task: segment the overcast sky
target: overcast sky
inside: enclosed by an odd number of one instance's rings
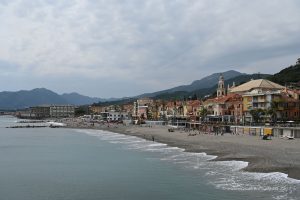
[[[59,93],[75,91],[85,95],[108,98],[138,95],[145,92],[152,92],[184,84],[188,84],[212,73],[226,71],[232,69],[247,73],[274,73],[285,67],[295,63],[300,54],[300,0],[294,0],[214,0],[32,0],[0,0],[0,91],[13,91],[43,87],[47,88]]]

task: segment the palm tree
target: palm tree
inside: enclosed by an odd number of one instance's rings
[[[277,113],[279,102],[280,101],[276,101],[274,99],[271,103],[271,107],[267,110],[267,113],[270,117],[272,122],[276,122],[277,120]]]
[[[208,110],[207,109],[203,107],[200,112],[201,120],[203,122],[208,113]]]
[[[250,113],[252,116],[254,122],[256,122],[256,123],[261,121],[262,117],[265,113],[265,111],[259,108],[260,109],[255,109],[250,111]]]

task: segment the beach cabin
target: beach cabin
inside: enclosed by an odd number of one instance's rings
[[[260,135],[269,135],[267,136],[273,135],[273,128],[264,128],[263,130],[263,134]]]
[[[300,138],[300,128],[298,127],[275,127],[273,133],[274,131],[274,136],[279,137],[285,137],[296,138]]]
[[[165,121],[155,121],[151,120],[153,121],[149,120],[145,120],[145,124],[152,126],[162,126],[167,125],[167,122]]]
[[[255,136],[272,135],[273,133],[272,128],[263,127],[255,126],[257,127],[251,126],[230,126],[230,129],[233,134],[246,134],[254,136]]]

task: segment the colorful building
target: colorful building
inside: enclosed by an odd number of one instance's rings
[[[243,111],[242,108],[242,96],[238,94],[227,94],[229,95],[213,98],[215,99],[209,99],[204,102],[204,106],[207,110],[208,116],[207,114],[209,122],[210,121],[219,121],[223,122],[240,123],[242,120]]]
[[[149,107],[153,104],[153,100],[149,98],[141,98],[134,102],[133,109],[133,113],[132,117],[136,119],[142,119],[144,120],[148,118],[149,114]]]

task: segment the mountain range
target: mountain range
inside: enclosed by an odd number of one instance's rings
[[[62,104],[83,105],[87,105],[95,103],[104,102],[110,103],[112,102],[121,103],[125,101],[130,101],[138,98],[145,97],[150,97],[157,98],[161,96],[164,97],[164,96],[169,97],[165,94],[179,94],[183,93],[186,95],[191,92],[197,90],[210,87],[215,84],[218,80],[220,73],[215,73],[211,75],[199,80],[194,81],[189,85],[183,85],[166,90],[156,92],[152,93],[143,94],[135,97],[129,98],[121,98],[119,99],[115,98],[105,99],[94,97],[90,97],[79,94],[74,92],[72,93],[65,93],[60,95],[50,90],[43,88],[38,88],[31,90],[23,90],[15,92],[9,92],[5,91],[0,93],[0,109],[5,110],[24,109],[33,106],[47,104]],[[245,74],[232,70],[223,73],[224,78],[228,79]]]
[[[107,105],[112,103],[119,104],[132,101],[138,98],[145,97],[150,97],[156,99],[180,99],[194,97],[202,98],[209,95],[213,95],[216,90],[220,73],[215,73],[198,80],[193,81],[190,85],[183,85],[172,88],[169,89],[151,93],[147,93],[129,98],[117,98],[105,99],[85,96],[77,93],[65,93],[60,95],[50,90],[43,88],[38,88],[31,90],[23,90],[15,92],[0,92],[0,110],[10,110],[27,108],[31,106],[46,104],[61,104],[84,105],[96,104]],[[283,85],[289,83],[300,83],[300,63],[296,64],[284,69],[274,75],[264,74],[247,74],[232,70],[222,72],[225,80],[225,86],[229,85],[231,86],[233,82],[238,85],[253,79],[265,78]]]
[[[163,94],[169,94],[177,92],[191,92],[197,90],[206,88],[210,88],[211,86],[216,84],[218,81],[219,77],[221,73],[215,73],[198,80],[196,80],[191,83],[192,84],[187,85],[183,85],[179,86],[169,89],[156,92],[152,93],[147,93],[137,96],[137,98],[146,97],[152,97],[159,96]],[[223,76],[225,80],[227,80],[238,76],[245,75],[247,75],[246,74],[238,72],[239,71],[230,70],[229,71],[223,72],[222,73]]]
[[[198,98],[203,98],[207,96],[215,95],[214,93],[216,92],[217,86],[218,81],[220,73],[219,73],[217,77],[218,78],[214,77],[214,82],[207,86],[203,87],[203,86],[198,87],[198,89],[187,91],[178,91],[166,93],[161,93],[151,98],[158,99],[166,99],[164,100],[173,99],[180,100],[186,98],[192,98],[196,96]],[[252,79],[267,78],[271,75],[267,74],[242,74],[228,79],[224,78],[225,80],[225,86],[229,86],[228,85],[232,86],[234,82],[236,86],[246,82]]]
[[[50,90],[43,88],[37,88],[32,90],[26,91],[28,90],[23,90],[15,92],[0,92],[0,109],[6,110],[10,110],[27,108],[31,106],[41,105],[46,104],[69,104],[78,105],[91,104],[95,102],[103,101],[105,99],[87,97],[76,93],[64,94],[60,95]]]

